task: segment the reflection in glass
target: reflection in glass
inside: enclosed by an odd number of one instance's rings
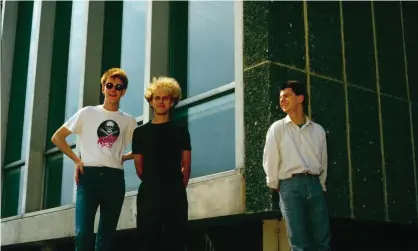
[[[70,43],[68,69],[67,93],[66,100],[65,122],[79,110],[79,97],[82,84],[84,81],[84,73],[86,53],[87,24],[88,18],[88,9],[89,1],[73,1],[73,5],[71,21]],[[74,143],[76,138],[74,134],[72,134],[67,138],[67,142]]]
[[[20,193],[21,177],[20,179],[21,173],[21,167],[14,168],[10,168],[3,171],[3,191],[2,198],[1,217],[7,217],[17,215],[18,211]]]
[[[63,154],[59,153],[46,156],[45,165],[45,174],[44,197],[44,209],[56,207],[61,205],[61,183],[62,177],[63,161],[63,157],[62,159]]]
[[[44,208],[50,208],[73,203],[74,174],[75,167],[74,162],[65,155],[59,152],[46,156],[45,183]]]
[[[190,134],[192,147],[192,178],[208,175],[235,169],[235,94],[230,94],[220,98],[185,109],[180,108],[174,112],[174,120],[180,124],[188,126]]]
[[[234,1],[189,1],[189,24],[188,55],[188,80],[187,93],[189,97],[202,93],[234,81]]]
[[[74,177],[75,164],[74,163],[70,158],[65,155],[64,154],[63,161],[62,184],[61,187],[62,187],[61,194],[61,205],[64,205],[73,203],[73,189],[75,184]]]
[[[147,7],[149,3],[146,1],[127,1],[125,0],[123,4],[123,14],[121,60],[121,67],[128,73],[129,83],[127,93],[121,100],[121,110],[130,114],[136,117],[142,115],[143,111],[143,105],[145,58],[145,45],[146,25]]]

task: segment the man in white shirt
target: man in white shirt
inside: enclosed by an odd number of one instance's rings
[[[310,120],[304,113],[304,102],[307,95],[304,87],[297,81],[287,81],[280,87],[280,107],[288,116],[273,123],[268,130],[263,155],[263,167],[266,174],[267,186],[277,191],[280,196],[280,207],[282,214],[286,221],[287,233],[292,251],[299,251],[312,250],[321,251],[330,250],[330,243],[331,235],[330,231],[328,211],[324,193],[326,189],[327,165],[327,150],[326,135],[322,126]]]
[[[95,251],[113,250],[114,237],[125,194],[125,186],[123,164],[124,160],[133,159],[131,152],[124,155],[124,151],[131,142],[133,132],[137,126],[135,119],[130,115],[119,110],[120,99],[125,95],[128,84],[128,79],[124,70],[117,68],[112,68],[105,72],[101,79],[102,92],[105,96],[104,105],[88,106],[81,109],[59,128],[52,137],[52,142],[75,163],[75,179],[77,186],[75,217],[75,245],[77,251],[92,250],[94,242],[94,222],[97,209],[100,204],[100,220],[95,245]],[[64,139],[72,133],[78,134],[79,138],[77,143],[80,150],[80,156],[76,155]]]

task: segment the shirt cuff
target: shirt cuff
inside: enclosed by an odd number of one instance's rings
[[[267,186],[273,189],[278,189],[279,181],[280,180],[267,180]]]
[[[325,193],[327,191],[326,186],[325,184],[321,183],[322,189]]]

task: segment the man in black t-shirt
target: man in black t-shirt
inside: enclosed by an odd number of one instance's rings
[[[188,205],[186,189],[190,177],[191,167],[191,148],[189,132],[186,128],[179,127],[170,121],[170,112],[181,98],[181,90],[176,80],[165,77],[153,78],[153,80],[144,95],[153,110],[153,119],[149,122],[134,131],[132,143],[132,152],[134,157],[137,174],[142,182],[138,190],[137,203],[137,226],[141,251],[158,250],[185,250],[188,215]]]

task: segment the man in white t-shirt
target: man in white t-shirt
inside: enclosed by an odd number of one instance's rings
[[[128,79],[124,70],[117,68],[112,68],[105,72],[101,79],[102,92],[105,98],[103,105],[85,107],[81,109],[59,128],[52,137],[52,142],[75,163],[75,179],[77,186],[75,221],[75,245],[77,251],[92,250],[94,242],[94,222],[97,209],[100,204],[100,217],[99,226],[95,243],[95,250],[113,250],[114,238],[119,217],[124,199],[125,189],[123,162],[133,158],[132,153],[124,154],[125,150],[131,142],[133,131],[138,125],[132,116],[119,110],[120,99],[125,95],[128,84]],[[79,156],[74,153],[64,138],[72,133],[78,134],[79,138],[77,142],[80,152]]]

